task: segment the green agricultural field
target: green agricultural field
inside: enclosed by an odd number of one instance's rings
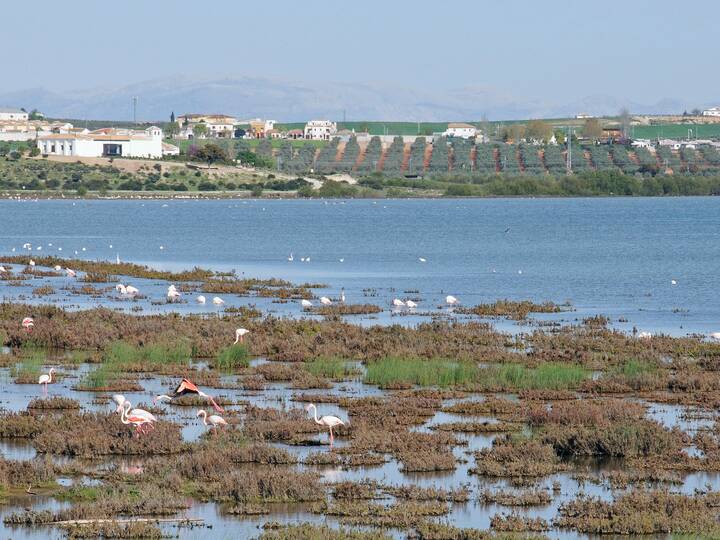
[[[720,138],[720,123],[714,124],[705,124],[701,125],[695,124],[665,124],[645,126],[632,126],[631,131],[631,136],[635,138],[650,139],[661,138],[684,139],[688,137],[688,130],[692,130],[691,138],[699,138],[703,139],[710,138]]]

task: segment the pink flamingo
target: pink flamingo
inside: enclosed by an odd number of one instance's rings
[[[54,372],[54,368],[50,368],[49,373],[47,374],[43,374],[39,377],[38,382],[38,384],[43,385],[44,385],[44,394],[47,395],[47,385],[52,382],[52,376]]]
[[[206,426],[210,425],[213,430],[216,431],[220,425],[227,425],[227,423],[221,416],[217,415],[212,415],[208,416],[206,410],[200,409],[196,416],[198,417],[202,416],[203,424]]]
[[[154,428],[153,422],[150,417],[155,418],[152,414],[141,409],[136,409],[130,410],[131,406],[130,402],[126,400],[123,405],[121,413],[121,420],[124,425],[133,424],[136,428],[136,437],[139,437],[139,433],[144,433],[145,426],[152,428]]]
[[[25,317],[22,321],[22,325],[29,334],[32,330],[34,326],[34,319],[31,317]]]
[[[329,428],[330,440],[330,445],[332,449],[334,441],[333,428],[345,424],[341,419],[335,416],[324,416],[318,419],[317,413],[317,409],[315,405],[311,403],[304,408],[309,412],[312,409],[314,412],[314,420],[316,424],[324,426]]]
[[[235,339],[234,344],[243,343],[244,341],[244,337],[245,335],[250,333],[250,331],[244,328],[237,328],[235,332]]]

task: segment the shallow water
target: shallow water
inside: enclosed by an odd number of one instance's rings
[[[324,482],[373,480],[387,484],[451,489],[467,486],[471,489],[471,501],[461,504],[453,503],[449,514],[438,520],[460,527],[489,528],[492,515],[514,511],[523,515],[552,520],[561,504],[583,493],[608,500],[621,493],[623,489],[612,489],[605,483],[600,485],[576,480],[571,472],[556,474],[537,480],[536,487],[551,492],[552,503],[542,506],[513,509],[495,504],[485,505],[477,502],[478,495],[486,490],[520,491],[506,479],[482,478],[467,473],[474,464],[472,453],[491,446],[496,434],[457,434],[459,439],[467,443],[452,449],[458,460],[456,470],[430,473],[403,472],[399,463],[389,456],[383,465],[370,467],[351,467],[297,465],[298,469],[318,472]],[[311,512],[308,505],[272,505],[272,514],[260,516],[235,516],[224,514],[221,506],[193,501],[183,517],[204,519],[204,526],[186,528],[167,523],[162,528],[170,534],[189,539],[209,535],[220,538],[255,537],[260,534],[262,524],[269,521],[292,523],[303,521],[339,526],[337,521]],[[284,383],[272,383],[262,392],[251,392],[234,388],[212,389],[214,395],[230,398],[235,402],[282,409],[300,409],[305,403],[292,400],[298,392]],[[49,387],[49,395],[75,398],[87,410],[111,412],[114,407],[109,395],[74,391],[73,387],[90,366],[82,365],[74,369],[60,369],[62,379]],[[671,427],[677,427],[689,433],[709,427],[713,419],[696,417],[693,410],[685,407],[643,402],[647,409],[647,416]],[[181,423],[183,439],[195,441],[206,429],[196,417],[196,408],[164,404],[162,419]],[[30,399],[43,394],[39,385],[20,385],[8,382],[1,405],[8,410],[24,410]],[[172,377],[151,377],[138,379],[144,391],[124,393],[135,404],[150,403],[152,395],[167,391],[175,382]],[[306,445],[270,443],[297,456],[301,461],[312,453],[329,451],[327,432],[319,430],[317,434],[308,434]],[[671,490],[690,494],[699,489],[720,489],[720,473],[702,473],[685,474],[682,484],[669,486]],[[142,470],[144,458],[140,456],[111,456],[91,463],[96,469],[117,468],[127,472]],[[385,395],[384,391],[355,380],[337,383],[327,392],[339,396]],[[445,422],[498,421],[492,416],[471,416],[437,412],[413,430],[429,431],[432,426]],[[54,529],[11,527],[0,524],[0,535],[22,539],[62,537]],[[32,459],[36,454],[30,442],[0,440],[0,449],[5,457],[15,459]],[[0,518],[13,511],[20,511],[30,503],[35,510],[44,507],[59,508],[58,503],[41,497],[21,498],[15,504],[12,500],[0,508]],[[622,467],[622,462],[587,460],[586,471],[594,475]],[[332,414],[347,418],[347,411],[336,404],[318,404],[320,415]],[[554,529],[549,534],[554,538],[578,538],[583,536],[571,532]],[[470,395],[464,398],[443,400],[444,407],[461,401],[485,399],[480,395]],[[245,406],[241,404],[225,407],[242,413]],[[53,461],[66,464],[70,458],[54,456]],[[338,448],[348,443],[340,436],[335,440]],[[8,369],[4,367],[0,375],[11,381]],[[402,531],[391,531],[394,537],[404,538]],[[560,491],[553,491],[553,483],[560,486]],[[253,364],[263,363],[263,359],[254,359]],[[225,382],[232,382],[235,377],[227,376]],[[59,481],[72,484],[72,478]],[[80,478],[79,482],[97,482]]]
[[[539,318],[571,320],[601,313],[609,316],[618,328],[683,335],[689,332],[717,332],[720,318],[720,198],[619,198],[615,199],[543,199],[338,201],[266,200],[232,201],[0,201],[0,254],[22,253],[22,243],[31,242],[35,254],[140,262],[172,270],[199,265],[223,270],[234,269],[244,275],[326,283],[331,287],[322,293],[337,296],[343,286],[349,303],[372,301],[387,309],[378,316],[360,318],[362,324],[412,322],[423,318],[416,315],[394,316],[389,306],[393,298],[420,297],[418,312],[436,311],[446,294],[456,295],[466,306],[501,298],[570,301],[577,311]],[[192,301],[173,308],[182,311],[216,312],[212,306],[199,307]],[[298,304],[266,305],[281,314],[300,311]],[[18,294],[0,283],[0,296]],[[240,304],[263,303],[258,299],[232,299]],[[93,306],[94,300],[68,301]],[[300,263],[300,257],[310,257],[310,262]]]
[[[337,298],[343,287],[349,303],[374,303],[383,307],[382,314],[346,318],[356,324],[415,324],[435,317],[469,319],[442,306],[445,294],[457,295],[466,306],[501,298],[570,301],[573,311],[535,316],[536,321],[569,323],[599,313],[610,316],[616,328],[674,334],[717,331],[720,323],[720,200],[713,198],[692,199],[492,200],[374,201],[48,201],[32,202],[0,201],[0,254],[22,253],[22,243],[31,241],[36,257],[48,254],[106,260],[121,259],[174,270],[202,266],[220,270],[237,269],[242,275],[328,283],[315,293]],[[492,515],[511,511],[505,506],[477,504],[477,495],[484,490],[517,490],[504,479],[480,478],[467,474],[474,461],[470,453],[490,447],[497,434],[458,434],[466,444],[453,449],[459,461],[454,472],[404,473],[395,459],[374,467],[298,466],[319,473],[326,482],[373,479],[387,484],[450,488],[471,486],[472,502],[451,505],[451,513],[440,520],[461,527],[488,528]],[[119,297],[113,289],[100,299],[67,293],[78,282],[64,277],[30,279],[17,288],[0,279],[0,297],[77,309],[101,305],[142,314],[172,311],[213,315],[221,310],[211,304],[197,305],[194,292],[186,295],[184,303],[154,305],[164,299],[168,284],[158,280],[126,279],[148,298],[135,300]],[[258,536],[262,523],[307,521],[338,526],[337,521],[312,513],[307,505],[273,505],[271,515],[246,517],[225,515],[218,505],[194,502],[184,516],[204,518],[206,527],[187,529],[163,526],[169,533],[184,538],[214,537],[229,538]],[[515,509],[520,514],[551,519],[561,504],[584,492],[608,500],[623,491],[577,480],[565,472],[538,480],[538,486],[549,490],[556,481],[561,487],[547,506]],[[283,383],[272,383],[262,391],[212,389],[213,395],[227,397],[239,404],[226,407],[242,413],[246,404],[283,409],[300,409],[306,404],[293,398],[311,390],[295,390]],[[697,415],[686,407],[647,403],[647,417],[690,434],[713,426],[715,415]],[[71,389],[90,367],[83,364],[76,369],[61,368],[63,378],[49,387],[49,395],[73,397],[87,410],[112,411],[109,395],[95,403],[96,394]],[[0,406],[13,411],[24,410],[31,398],[41,396],[39,385],[16,385],[5,368],[0,370],[3,389]],[[278,316],[307,316],[297,302],[275,303],[272,299],[221,294],[228,306],[253,306]],[[206,429],[196,417],[197,408],[163,405],[165,419],[181,424],[183,439],[195,442]],[[134,405],[149,404],[153,395],[170,391],[178,381],[171,377],[139,378],[144,391],[125,393]],[[670,490],[691,494],[698,489],[720,489],[720,474],[693,472]],[[382,390],[355,380],[336,383],[326,392],[343,398],[386,394]],[[312,453],[327,451],[327,433],[308,434],[308,445],[273,444],[303,459]],[[61,503],[41,497],[20,498],[0,507],[0,518],[31,504],[34,509],[60,508]],[[15,538],[60,538],[58,530],[43,528],[10,528],[0,524],[0,536]],[[37,456],[32,444],[0,439],[0,449],[7,458],[28,460]],[[471,417],[438,412],[414,430],[427,431],[435,424],[457,421],[497,421],[492,417]],[[142,469],[142,457],[111,457],[96,464],[97,468],[118,467],[128,471]],[[533,329],[532,323],[497,320],[492,322],[498,330],[514,333]],[[414,311],[391,309],[391,300],[395,298],[419,298],[421,307]],[[347,418],[347,411],[336,404],[321,403],[318,412]],[[593,474],[620,467],[617,463],[590,461],[586,469]],[[32,296],[33,288],[50,283],[57,293],[46,297]],[[552,529],[552,538],[577,538],[576,534]],[[462,399],[484,399],[477,394]],[[311,255],[309,264],[298,260]],[[337,446],[348,444],[339,436]],[[459,400],[444,400],[445,407]],[[69,458],[53,457],[60,464]],[[266,361],[254,358],[252,366]],[[292,251],[296,260],[286,261]]]

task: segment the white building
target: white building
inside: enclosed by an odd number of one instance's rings
[[[304,138],[314,140],[330,140],[337,132],[337,124],[328,120],[311,120],[305,125],[304,132]]]
[[[578,113],[580,114],[576,114],[575,117],[577,119],[585,119],[596,118],[596,116],[588,113]]]
[[[443,134],[444,136],[449,137],[453,137],[466,139],[475,138],[477,135],[478,131],[476,127],[470,124],[464,123],[449,123],[447,130]]]
[[[194,138],[194,133],[193,128],[199,124],[204,124],[206,128],[206,133],[205,137],[214,137],[231,138],[234,136],[235,126],[238,123],[235,117],[222,114],[186,114],[178,117],[176,120],[180,128],[180,136],[186,138]]]
[[[11,120],[28,121],[29,117],[28,113],[20,109],[10,108],[4,108],[0,107],[0,121]]]
[[[704,110],[703,109],[702,115],[705,116],[720,117],[720,107],[714,107]]]
[[[653,146],[652,142],[648,139],[637,139],[632,141],[631,146],[635,148],[645,148],[649,149],[653,147]]]
[[[124,129],[106,128],[86,133],[54,133],[38,137],[37,145],[42,155],[57,155],[87,157],[118,157],[159,158],[163,157],[162,130],[154,125],[142,131]]]
[[[266,138],[274,128],[274,127],[277,122],[274,120],[266,120],[258,118],[257,118],[239,122],[244,125],[246,124],[250,127],[249,131],[252,138]]]
[[[44,120],[0,120],[0,141],[26,141],[33,140],[40,136],[47,135],[53,133],[68,133],[75,129],[72,124],[60,122],[48,122]]]

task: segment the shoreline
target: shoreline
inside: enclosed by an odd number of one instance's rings
[[[298,196],[297,192],[289,191],[277,191],[258,195],[249,190],[226,192],[183,191],[171,192],[166,191],[152,192],[143,191],[131,192],[115,192],[111,195],[92,192],[82,195],[72,192],[55,192],[23,190],[11,192],[7,191],[0,193],[0,200],[94,200],[101,201],[124,200],[304,200],[308,201],[317,200],[483,200],[554,199],[561,200],[580,199],[664,199],[687,198],[717,198],[720,194],[706,194],[631,195],[515,195],[455,196],[426,194],[410,195],[402,197],[390,196],[359,197],[355,196],[333,197],[322,196],[312,197]]]

